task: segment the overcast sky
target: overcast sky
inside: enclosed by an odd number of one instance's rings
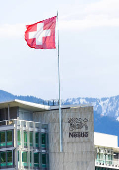
[[[0,89],[4,90],[17,95],[31,95],[45,99],[58,99],[58,83],[57,60],[57,50],[40,50],[30,49],[25,42],[24,37],[25,25],[34,23],[50,17],[55,16],[58,9],[59,13],[60,45],[60,52],[61,86],[61,95],[63,99],[77,97],[103,97],[119,95],[119,0],[56,0],[45,1],[35,0],[1,0],[0,11],[0,76]]]

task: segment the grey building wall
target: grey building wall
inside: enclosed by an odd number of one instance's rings
[[[49,135],[49,169],[52,170],[94,170],[95,168],[95,164],[94,160],[95,155],[94,146],[94,128],[93,111],[93,107],[77,107],[79,108],[62,109],[63,130],[63,151],[64,152],[60,153],[59,132],[59,114],[58,110],[53,110],[44,112],[34,113],[33,116],[34,121],[39,121],[43,123],[48,123]]]
[[[31,111],[26,110],[22,108],[19,108],[18,111],[18,116],[20,120],[33,121],[33,112]]]

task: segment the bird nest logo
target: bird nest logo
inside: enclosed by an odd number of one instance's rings
[[[69,118],[68,121],[69,125],[70,123],[69,131],[73,131],[78,129],[82,129],[84,127],[87,132],[88,128],[87,124],[88,120],[85,118],[86,119],[76,118]]]

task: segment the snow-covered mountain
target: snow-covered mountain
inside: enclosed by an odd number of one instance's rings
[[[63,103],[66,104],[90,104],[94,106],[94,111],[98,112],[96,113],[103,115],[101,116],[106,116],[115,117],[118,121],[119,119],[119,94],[118,96],[103,98],[98,99],[100,98],[70,98],[64,101]]]

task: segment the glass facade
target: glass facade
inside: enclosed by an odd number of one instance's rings
[[[31,168],[33,166],[35,168],[42,168],[46,170],[47,167],[48,169],[48,154],[44,153],[36,152],[37,153],[29,152],[22,152],[22,165],[24,168],[28,168],[28,164],[29,164]],[[19,158],[19,150],[18,153],[18,161],[20,161]],[[30,161],[27,159],[30,158]],[[17,163],[20,164],[20,162]]]
[[[47,137],[47,133],[44,133],[38,130],[37,131],[35,130],[32,131],[33,127],[31,127],[31,121],[30,124],[30,132],[29,129],[27,127],[27,122],[25,127],[24,130],[18,129],[17,131],[18,149],[18,165],[28,169],[31,168],[36,168],[40,169],[40,168],[44,169],[48,169],[48,155],[46,151],[46,153],[42,153],[42,149],[45,152],[48,147]],[[23,147],[26,151],[19,150],[19,148]],[[28,147],[30,150],[31,151],[27,151]],[[37,150],[35,150],[33,152],[33,148]],[[45,131],[46,131],[46,129],[42,130]],[[27,130],[25,130],[26,127]],[[40,127],[39,125],[38,127]]]
[[[8,130],[0,131],[0,148],[3,149],[3,147],[6,151],[5,152],[1,151],[0,154],[0,169],[14,168],[16,164],[15,163],[17,159],[18,161],[18,169],[41,169],[48,170],[48,144],[47,139],[48,139],[46,131],[46,127],[45,129],[40,129],[41,127],[40,125],[34,126],[33,122],[31,123],[30,121],[30,127],[28,121],[24,121],[27,123],[23,123],[23,119],[20,124],[20,122],[17,123],[17,128],[16,128],[12,130]],[[17,150],[18,154],[16,156],[16,144],[17,146]],[[14,136],[16,140],[14,142]],[[17,143],[16,141],[17,139]]]
[[[118,166],[119,168],[119,160],[118,162],[119,153],[115,153],[113,149],[112,148],[108,148],[98,147],[100,148],[95,148],[96,150],[97,156],[95,160],[95,170],[106,170],[110,169],[109,170],[113,169],[114,170],[116,167],[116,170]]]
[[[46,148],[47,144],[47,135],[48,134],[44,133],[35,132],[35,147],[40,148],[41,147],[42,148]],[[31,147],[33,147],[33,133],[34,132],[30,131],[29,136],[29,142]],[[24,133],[24,146],[27,147],[28,147],[27,144],[27,138],[28,136],[27,131],[22,132]],[[17,141],[18,145],[21,145],[21,137],[20,130],[18,130],[17,133],[17,137],[18,143]],[[8,132],[9,136],[9,140],[8,141],[9,143],[13,141],[10,140],[12,140],[12,136],[11,132]],[[4,137],[3,139],[2,137],[2,142],[5,143]],[[41,140],[40,141],[42,142],[39,142],[39,136]],[[1,134],[4,135],[6,134]]]

